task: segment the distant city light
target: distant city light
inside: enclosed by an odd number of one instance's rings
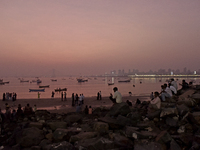
[[[173,72],[171,72],[171,75],[173,75]]]
[[[195,70],[194,73],[195,74],[197,74]]]

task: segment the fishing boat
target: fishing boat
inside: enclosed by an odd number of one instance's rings
[[[77,78],[77,81],[80,82],[87,82],[88,80],[89,79]]]
[[[50,85],[45,85],[43,86],[39,86],[39,88],[49,88]]]
[[[55,89],[55,92],[67,91],[67,88],[64,88],[60,89],[62,88],[59,88]]]
[[[51,79],[52,82],[57,82],[57,79]]]
[[[39,84],[43,82],[39,79],[37,79],[36,83],[37,81],[37,84]]]
[[[130,82],[130,80],[120,80],[117,82]]]
[[[114,83],[108,83],[108,85],[114,85]]]
[[[20,80],[20,83],[29,82],[29,80],[22,80],[24,79]]]
[[[45,91],[44,87],[43,89],[29,89],[29,92],[45,92]]]

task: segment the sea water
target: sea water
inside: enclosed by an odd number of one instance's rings
[[[37,82],[32,82],[32,80],[38,80],[35,78],[24,78],[24,80],[29,80],[29,82],[25,82],[21,83],[19,79],[14,77],[10,78],[3,78],[4,83],[5,82],[10,81],[10,84],[0,85],[0,99],[2,99],[3,95],[3,93],[10,92],[8,93],[13,93],[13,92],[17,93],[17,99],[22,99],[37,98],[38,94],[37,92],[29,92],[29,89],[39,89],[40,84],[41,86],[49,85],[49,88],[45,88],[45,92],[40,92],[40,98],[51,98],[51,93],[57,88],[67,88],[67,98],[71,97],[72,93],[78,94],[79,95],[83,93],[85,97],[95,97],[97,96],[97,92],[101,91],[102,96],[109,96],[111,92],[112,93],[113,93],[113,89],[114,87],[118,87],[118,89],[121,93],[122,95],[127,96],[129,95],[129,92],[131,92],[133,96],[149,96],[152,92],[156,91],[160,92],[161,90],[161,85],[165,83],[167,83],[168,78],[134,78],[129,81],[131,82],[117,82],[120,80],[125,80],[128,78],[118,77],[113,78],[109,77],[94,77],[86,78],[89,80],[86,82],[80,82],[82,83],[77,82],[76,77],[60,77],[54,78],[44,77],[38,78],[43,82],[39,84],[35,83]],[[200,80],[200,78],[189,78],[185,79],[187,82],[194,81],[194,84],[199,84]],[[61,97],[61,93],[59,92],[55,92],[55,98],[57,98]],[[175,79],[179,85],[182,81],[181,77],[180,79]],[[115,85],[109,85],[107,84],[113,82],[114,79],[114,84]],[[50,79],[57,79],[57,81],[53,81]],[[181,88],[180,84],[178,88]]]

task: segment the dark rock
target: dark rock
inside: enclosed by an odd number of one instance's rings
[[[81,141],[79,140],[86,139],[93,138],[97,136],[97,132],[82,132],[76,135],[73,135],[71,136],[69,141],[71,142],[69,143],[75,143],[77,141]]]
[[[78,143],[76,146],[77,149],[95,150],[106,150],[118,148],[119,147],[115,145],[114,142],[108,139],[101,137],[97,137],[99,138],[84,139],[79,142]]]
[[[73,124],[73,123],[81,121],[82,117],[82,115],[80,114],[71,114],[73,115],[69,115],[63,120],[68,124]]]
[[[119,134],[112,133],[108,135],[110,136],[110,138],[114,141],[115,145],[116,145],[121,148],[128,149],[133,149],[134,148],[134,144],[133,141],[132,141],[128,138]]]
[[[41,150],[41,147],[39,146],[33,146],[32,145],[31,150]]]
[[[168,132],[166,131],[162,131],[156,138],[156,142],[167,144],[170,142],[171,142],[172,138]]]
[[[122,124],[124,126],[129,125],[127,126],[131,125],[129,126],[133,125],[133,126],[137,124],[137,120],[133,120],[128,118],[121,115],[119,115],[116,120]]]
[[[108,123],[110,129],[120,129],[124,127],[126,125],[122,122],[117,120],[110,117],[102,117],[104,118],[99,118],[98,120],[103,122]]]
[[[160,118],[160,116],[161,110],[156,110],[158,111],[151,112],[147,114],[147,118],[150,120],[153,120],[155,118]]]
[[[144,143],[140,142],[136,142],[134,148],[134,150],[166,150],[162,147],[166,147],[165,146],[161,144],[156,142]]]
[[[180,146],[177,144],[175,140],[172,140],[170,143],[170,150],[182,150]]]
[[[43,127],[43,123],[35,122],[30,122],[29,125],[29,127],[35,127],[39,129],[42,129]]]
[[[24,147],[27,148],[25,147],[37,146],[44,137],[43,132],[44,131],[37,129],[39,128],[32,127],[31,128],[27,128],[22,131],[22,136],[20,137],[18,137],[17,142],[18,143],[23,147]]]
[[[174,127],[176,127],[178,123],[178,120],[176,120],[170,117],[167,117],[166,120],[165,120],[167,125]]]
[[[44,147],[43,150],[74,150],[74,146],[68,142],[66,141],[64,141],[62,142],[50,144]]]
[[[184,104],[180,104],[182,105],[177,105],[178,113],[180,116],[184,116],[189,110],[189,108]]]
[[[131,111],[127,103],[123,102],[122,103],[116,104],[115,104],[111,107],[109,112],[108,112],[106,116],[115,116],[115,117],[119,115],[121,115],[125,116],[129,113],[131,112]]]
[[[102,134],[103,133],[108,133],[109,129],[109,125],[107,123],[101,122],[96,122],[94,125],[94,131],[95,131]]]
[[[160,114],[160,117],[171,116],[177,116],[178,114],[178,112],[176,108],[163,108]]]
[[[63,121],[58,121],[56,122],[48,122],[47,125],[48,126],[54,131],[58,128],[61,128],[66,129],[67,127],[67,123]]]
[[[40,142],[39,146],[43,149],[46,147],[44,146],[46,146],[52,143],[52,142],[46,139],[44,139]]]

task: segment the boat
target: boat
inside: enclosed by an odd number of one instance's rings
[[[130,80],[120,80],[117,82],[130,82]]]
[[[39,86],[39,88],[49,88],[50,85],[45,85],[43,86]]]
[[[114,85],[114,83],[108,83],[108,85]]]
[[[89,80],[87,79],[77,78],[77,81],[80,82],[87,82]]]
[[[67,91],[67,88],[64,88],[60,89],[62,88],[59,88],[55,89],[55,92]]]
[[[45,92],[45,91],[44,87],[43,89],[29,89],[29,92]]]
[[[57,79],[51,79],[52,82],[57,82]]]
[[[37,84],[40,84],[42,81],[39,79],[37,79],[36,83],[37,81]]]
[[[24,79],[20,80],[20,83],[29,82],[29,80],[22,80]]]

